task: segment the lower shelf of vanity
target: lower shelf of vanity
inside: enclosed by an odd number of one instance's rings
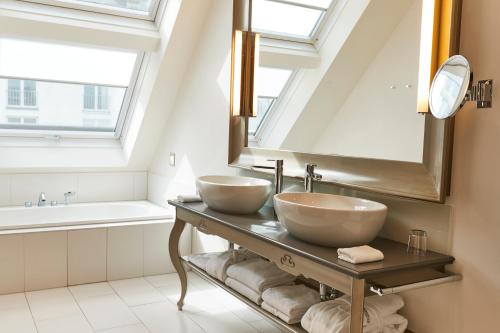
[[[186,257],[181,257],[184,264],[192,269],[192,271],[207,281],[221,288],[238,299],[243,302],[254,310],[262,315],[276,324],[282,329],[288,332],[295,333],[307,333],[307,331],[302,328],[300,324],[296,324],[292,325],[286,323],[263,309],[258,305],[244,296],[240,294],[217,279],[212,277],[202,269],[190,262],[188,260]],[[408,330],[404,333],[414,333]],[[188,291],[189,294],[189,288]]]
[[[193,272],[200,276],[209,282],[223,289],[227,292],[235,297],[262,315],[276,324],[282,329],[288,332],[297,333],[308,333],[301,326],[300,324],[290,325],[266,311],[252,301],[240,294],[217,279],[214,278],[207,273],[203,270],[198,267],[187,260],[187,258],[182,258],[183,262],[189,267],[193,270]],[[188,291],[189,294],[189,288]]]

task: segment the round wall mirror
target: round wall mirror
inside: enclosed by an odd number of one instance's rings
[[[471,77],[471,72],[469,63],[467,59],[460,55],[456,55],[449,58],[438,70],[433,80],[430,91],[429,100],[429,104],[431,112],[436,118],[443,119],[451,117],[460,109],[464,102],[468,90]]]

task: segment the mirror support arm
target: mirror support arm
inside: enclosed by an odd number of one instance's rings
[[[473,84],[467,92],[464,102],[471,101],[475,101],[478,108],[491,108],[492,106],[493,79],[488,79],[486,80],[480,80],[477,84]]]

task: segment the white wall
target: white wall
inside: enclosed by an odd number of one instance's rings
[[[499,108],[485,111],[473,111],[472,103],[457,115],[453,166],[452,195],[444,205],[378,196],[368,196],[385,203],[389,206],[388,220],[383,232],[385,236],[404,241],[408,230],[415,227],[426,229],[429,233],[431,248],[454,255],[457,261],[450,269],[465,274],[462,282],[422,289],[403,294],[407,303],[404,313],[410,320],[410,328],[419,333],[447,333],[494,332],[498,326],[497,315],[500,305],[500,266],[498,262],[500,225],[496,209],[500,195],[500,145],[496,144],[500,122]],[[204,34],[187,74],[174,110],[166,127],[151,170],[154,174],[149,181],[150,199],[159,200],[180,191],[193,190],[196,176],[206,174],[233,174],[238,171],[227,167],[228,112],[230,29],[231,10],[229,1],[214,1],[204,28]],[[500,53],[500,44],[493,42],[500,27],[497,14],[500,10],[500,3],[494,0],[464,0],[462,39],[462,52],[472,60],[476,77],[500,79],[498,60]],[[174,168],[168,166],[168,153],[175,150],[179,163]],[[319,186],[318,190],[324,192],[343,192],[330,186]],[[204,243],[200,241],[192,247],[201,248]],[[287,186],[292,182],[286,178]],[[345,190],[344,194],[355,194]],[[498,103],[495,96],[494,106]]]
[[[414,1],[383,47],[370,64],[339,110],[331,109],[330,123],[323,132],[318,134],[311,152],[315,153],[328,154],[418,162],[422,162],[425,118],[416,112],[417,97],[421,16],[422,1]],[[339,79],[334,77],[328,80],[334,80]],[[329,103],[328,99],[322,102]]]
[[[45,191],[48,203],[53,200],[60,202],[64,201],[64,193],[69,191],[76,192],[76,195],[70,199],[73,202],[119,201],[124,200],[143,200],[147,199],[147,172],[126,172],[104,173],[53,173],[19,174],[0,174],[0,206],[4,206],[23,205],[26,201],[30,201],[36,204],[40,193]]]

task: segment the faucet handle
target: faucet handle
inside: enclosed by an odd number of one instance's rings
[[[64,204],[67,205],[68,205],[69,201],[69,197],[71,197],[75,195],[77,193],[73,191],[69,191],[64,193]]]
[[[305,169],[306,176],[308,176],[312,178],[314,180],[320,180],[322,179],[322,175],[315,172],[315,168],[318,166],[314,163],[306,163],[306,171]]]

